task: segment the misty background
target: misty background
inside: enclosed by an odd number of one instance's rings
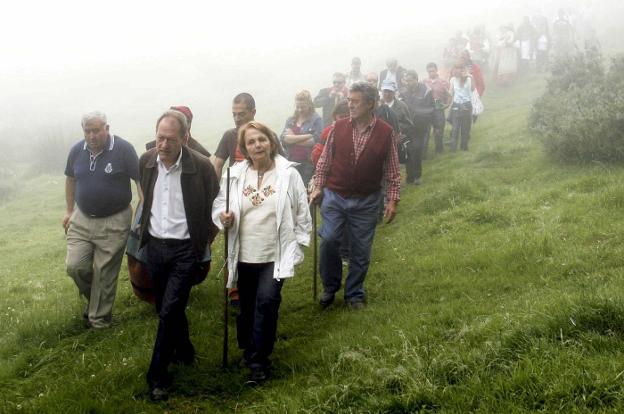
[[[442,62],[442,49],[457,30],[465,31],[484,23],[494,50],[499,25],[512,22],[516,27],[525,15],[544,14],[551,24],[559,8],[570,8],[592,21],[605,51],[622,50],[624,3],[618,0],[592,1],[543,1],[511,2],[490,0],[431,2],[340,2],[334,1],[292,2],[286,1],[209,3],[205,2],[126,1],[88,2],[62,0],[48,3],[29,1],[5,5],[0,21],[0,128],[1,162],[5,171],[14,162],[28,162],[57,153],[56,172],[62,173],[69,146],[82,138],[80,119],[83,113],[98,109],[108,114],[111,131],[133,143],[139,154],[143,153],[144,143],[152,139],[157,117],[173,104],[188,105],[194,113],[192,135],[213,153],[223,132],[232,127],[231,100],[238,92],[249,92],[256,98],[257,120],[269,124],[279,135],[285,121],[294,111],[294,93],[307,88],[314,97],[321,88],[330,86],[333,72],[350,70],[351,57],[360,56],[364,73],[384,70],[386,58],[396,57],[404,68],[416,70],[422,76],[428,61]]]

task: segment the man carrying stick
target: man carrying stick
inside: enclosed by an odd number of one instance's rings
[[[334,124],[317,166],[315,189],[310,195],[311,202],[319,202],[322,194],[321,215],[323,220],[319,234],[322,239],[320,247],[320,271],[324,289],[320,299],[321,306],[327,307],[333,303],[335,294],[341,286],[342,268],[340,248],[343,232],[347,232],[350,243],[349,271],[345,284],[344,301],[352,309],[362,309],[365,305],[364,280],[368,269],[380,202],[382,178],[387,183],[385,215],[389,223],[394,219],[399,198],[400,184],[399,165],[393,129],[374,115],[379,96],[375,87],[365,82],[356,82],[350,88],[348,97],[350,117],[338,120]]]

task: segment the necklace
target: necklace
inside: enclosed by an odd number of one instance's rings
[[[271,164],[268,168],[261,172],[259,169],[256,170],[257,172],[258,183],[257,184],[258,188],[260,188],[264,176],[273,166],[272,162]]]

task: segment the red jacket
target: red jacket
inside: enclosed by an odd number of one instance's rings
[[[326,126],[320,134],[319,142],[315,144],[312,150],[311,154],[311,158],[312,162],[315,167],[319,160],[324,148],[331,129],[331,125]]]
[[[483,94],[485,89],[485,83],[483,74],[481,69],[479,65],[475,63],[471,63],[471,67],[470,72],[475,82],[475,86],[480,98]]]

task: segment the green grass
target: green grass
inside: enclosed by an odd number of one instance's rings
[[[474,127],[470,153],[442,154],[425,164],[423,186],[404,188],[396,222],[378,227],[367,285],[370,306],[361,312],[346,311],[339,303],[322,313],[311,299],[311,264],[309,256],[296,278],[285,283],[274,361],[274,379],[257,388],[245,387],[246,371],[236,367],[237,352],[234,334],[230,340],[231,364],[227,371],[221,370],[221,259],[215,259],[210,277],[193,291],[189,309],[192,338],[199,352],[196,366],[178,369],[171,401],[157,406],[146,400],[145,377],[157,324],[151,308],[133,296],[125,269],[121,272],[113,328],[102,331],[84,330],[80,316],[82,303],[64,268],[65,243],[60,223],[63,210],[63,178],[48,175],[25,181],[0,208],[0,412],[75,413],[136,413],[177,412],[305,413],[526,412],[616,412],[624,410],[624,272],[624,169],[610,165],[572,166],[556,164],[543,156],[538,141],[527,133],[526,120],[531,103],[543,88],[543,79],[532,78],[520,86],[486,91],[486,112]],[[221,241],[215,245],[215,257],[221,258]]]

